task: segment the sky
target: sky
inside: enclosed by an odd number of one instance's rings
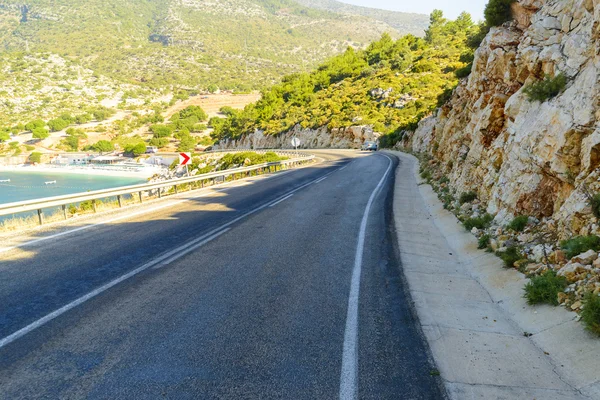
[[[463,11],[469,12],[475,21],[483,20],[483,9],[489,0],[455,0],[451,1],[445,0],[338,0],[345,3],[380,9],[426,14],[430,14],[433,9],[441,9],[447,18],[454,19]]]

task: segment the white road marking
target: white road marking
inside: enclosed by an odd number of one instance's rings
[[[327,176],[324,177],[316,181],[315,184],[318,183],[319,183],[325,180],[326,178],[327,180]]]
[[[104,225],[142,215],[147,213],[151,213],[162,209],[175,206],[188,201],[206,197],[215,192],[220,192],[237,186],[232,186],[225,188],[216,190],[211,187],[202,189],[203,191],[207,190],[210,192],[192,197],[188,197],[182,200],[172,202],[160,206],[131,213],[96,223],[69,230],[19,244],[11,247],[0,248],[0,254],[6,252],[35,244],[41,242],[53,239],[99,226]],[[263,178],[260,180],[267,180],[276,177],[282,176],[296,170],[290,170]]]
[[[206,234],[199,238],[194,240],[194,242],[201,240],[201,241],[195,244],[190,242],[190,247],[186,248],[179,253],[172,257],[168,259],[153,266],[152,269],[155,270],[163,267],[191,252],[206,244],[227,232],[232,228],[225,228],[218,232],[211,235],[212,236],[206,237],[216,230],[214,230]],[[201,239],[205,238],[204,240]]]
[[[265,208],[282,201],[290,197],[296,192],[304,188],[313,184],[321,178],[317,178],[287,193],[275,200],[262,205],[214,229],[206,234],[162,255],[108,283],[75,300],[4,338],[0,339],[0,349],[67,312],[115,286],[120,283],[152,267],[159,268],[169,264],[221,235],[229,230],[231,225]],[[78,230],[84,230],[81,228],[53,236],[61,236],[67,233],[72,233]],[[134,214],[117,218],[112,220],[124,219]],[[164,208],[170,205],[165,205],[154,209]],[[336,171],[333,171],[324,176],[327,176]],[[188,199],[177,202],[181,203]]]
[[[375,198],[381,189],[393,165],[392,160],[387,156],[389,163],[388,168],[371,195],[366,206],[361,223],[359,233],[354,266],[352,274],[343,347],[342,366],[341,372],[339,396],[340,400],[354,400],[358,398],[358,312],[360,285],[360,281],[365,238],[368,219],[371,207]]]
[[[273,207],[278,204],[292,197],[294,195],[292,194],[289,195],[275,202],[270,204],[269,207]]]
[[[73,301],[49,314],[39,319],[8,336],[0,340],[0,349],[30,332],[40,327],[72,309],[80,305],[106,291],[120,283],[152,267],[167,265],[201,246],[228,231],[231,228],[223,229],[221,227],[185,244],[135,269]],[[221,228],[221,231],[214,233]],[[206,237],[212,234],[212,236]]]

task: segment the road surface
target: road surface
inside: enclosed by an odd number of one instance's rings
[[[0,397],[7,399],[55,398],[68,399],[258,399],[441,399],[440,382],[407,297],[394,241],[390,205],[397,159],[390,155],[332,151],[319,153],[325,162],[271,177],[251,178],[247,183],[220,191],[206,190],[205,195],[168,207],[155,207],[107,224],[81,226],[87,228],[52,238],[53,231],[40,233],[35,242],[22,241],[14,248],[0,252]]]

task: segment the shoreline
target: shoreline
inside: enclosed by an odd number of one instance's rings
[[[66,167],[43,165],[38,166],[0,166],[0,173],[5,172],[46,173],[67,174],[88,175],[101,176],[124,177],[140,178],[147,179],[160,172],[163,169],[154,167],[140,167],[140,171],[128,170],[114,170],[102,168],[82,166],[70,166]]]

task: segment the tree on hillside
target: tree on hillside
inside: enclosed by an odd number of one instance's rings
[[[0,142],[4,142],[9,140],[10,138],[10,133],[5,131],[0,131]]]
[[[502,25],[503,23],[512,20],[512,15],[511,6],[517,0],[490,0],[485,8],[484,13],[486,24],[490,27]]]
[[[126,145],[124,149],[125,153],[133,155],[134,157],[138,157],[146,152],[147,148],[146,144],[143,142],[139,142],[137,143],[133,143]]]
[[[75,117],[75,123],[80,124],[84,124],[90,122],[92,119],[93,118],[91,114],[87,113],[83,113],[85,114],[81,114]]]
[[[42,127],[37,127],[39,128],[34,128],[32,132],[33,133],[32,137],[35,139],[43,140],[49,137],[49,133],[48,130]]]
[[[29,157],[29,161],[36,164],[41,163],[41,161],[42,153],[38,152],[32,152]]]
[[[25,129],[32,132],[37,128],[43,128],[47,125],[46,124],[43,120],[39,119],[37,119],[30,122],[25,125]]]
[[[430,23],[429,27],[426,31],[425,40],[429,43],[435,46],[439,44],[439,40],[442,34],[442,30],[444,26],[447,21],[443,16],[442,10],[434,9],[430,16]]]
[[[103,153],[110,152],[114,150],[114,145],[109,141],[105,140],[101,140],[90,146],[90,149],[94,150],[98,152]]]
[[[64,129],[69,126],[69,122],[61,118],[58,118],[51,120],[48,122],[48,126],[52,132],[55,132],[60,131]]]
[[[170,137],[172,133],[172,128],[167,125],[163,125],[158,124],[150,126],[150,130],[153,134],[153,137],[156,138]]]
[[[180,119],[184,119],[193,116],[197,117],[199,121],[205,121],[208,117],[205,111],[199,106],[191,105],[193,106],[189,106],[182,110],[178,113]]]

